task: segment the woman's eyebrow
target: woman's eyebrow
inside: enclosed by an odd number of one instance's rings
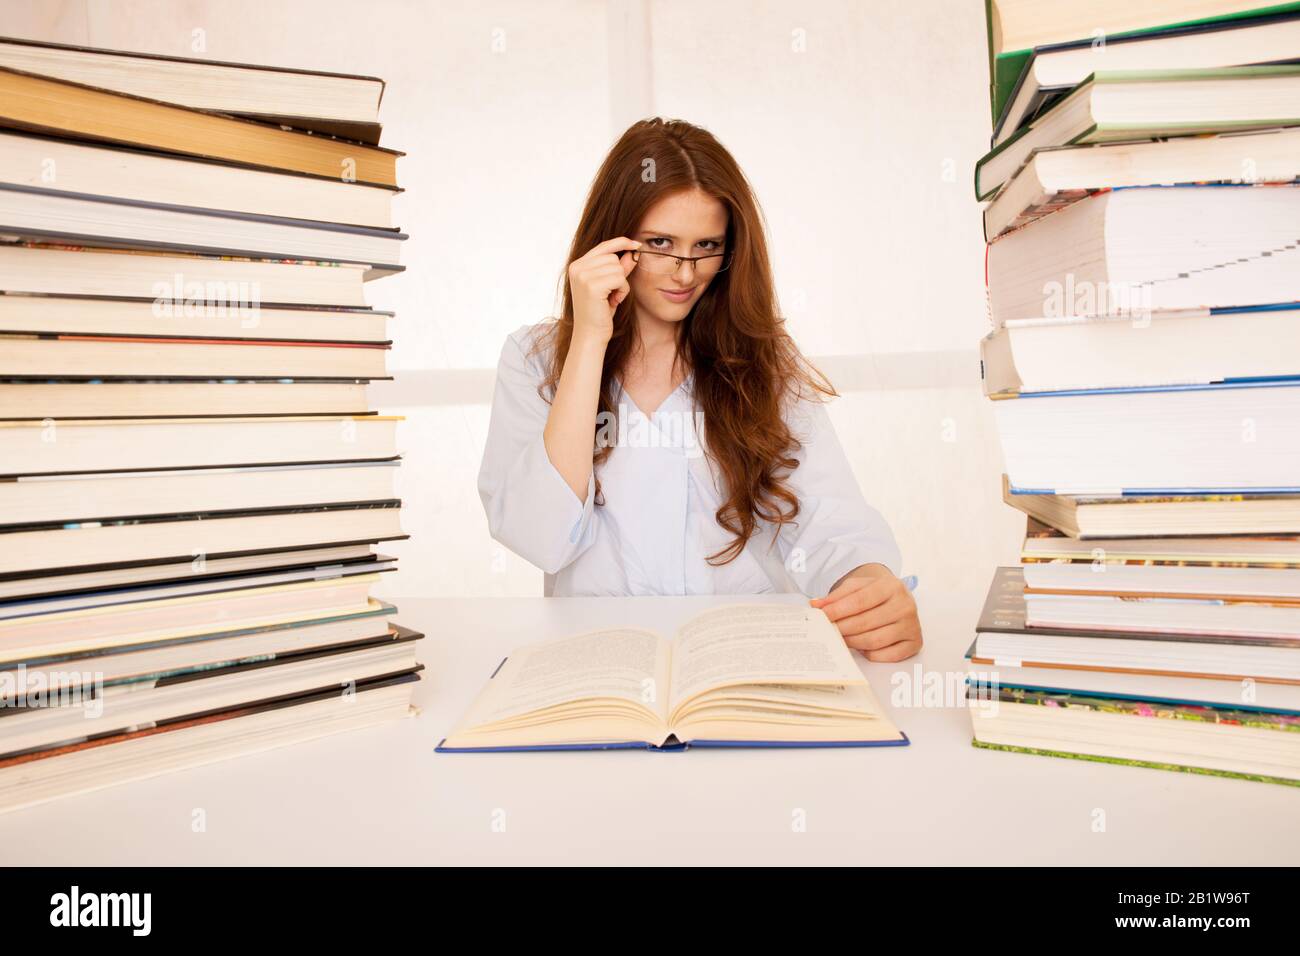
[[[675,241],[678,237],[668,232],[651,229],[643,229],[636,234],[641,235],[651,235],[658,237],[670,239]],[[721,242],[725,240],[725,234],[718,234],[720,235],[704,237],[696,241],[706,241]]]

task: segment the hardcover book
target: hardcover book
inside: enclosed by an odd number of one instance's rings
[[[682,750],[691,747],[846,747],[907,745],[909,739],[887,719],[837,629],[820,610],[802,606],[753,604],[718,607],[689,619],[670,641],[652,631],[625,629],[591,632],[525,647],[503,662],[457,728],[438,747],[437,752],[468,752],[610,749]]]

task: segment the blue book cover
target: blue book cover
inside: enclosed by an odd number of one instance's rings
[[[875,741],[749,741],[701,739],[657,745],[639,741],[580,744],[524,745],[488,747],[450,747],[445,745],[445,737],[435,749],[436,753],[489,753],[618,750],[642,750],[654,752],[684,752],[692,748],[713,749],[806,749],[888,747],[907,746],[911,740],[901,731],[899,739]]]

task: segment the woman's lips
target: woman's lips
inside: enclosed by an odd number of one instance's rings
[[[676,303],[682,303],[688,301],[695,291],[695,286],[687,289],[678,291],[676,290],[658,289],[669,301]]]

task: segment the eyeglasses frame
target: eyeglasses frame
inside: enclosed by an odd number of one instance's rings
[[[632,250],[633,261],[639,264],[639,257],[644,254],[661,258],[677,260],[677,267],[670,273],[663,273],[670,276],[680,269],[683,262],[691,262],[692,275],[698,275],[699,267],[697,263],[706,259],[723,258],[723,262],[715,274],[728,270],[731,263],[731,250],[700,257],[680,256],[668,253],[651,250]]]

